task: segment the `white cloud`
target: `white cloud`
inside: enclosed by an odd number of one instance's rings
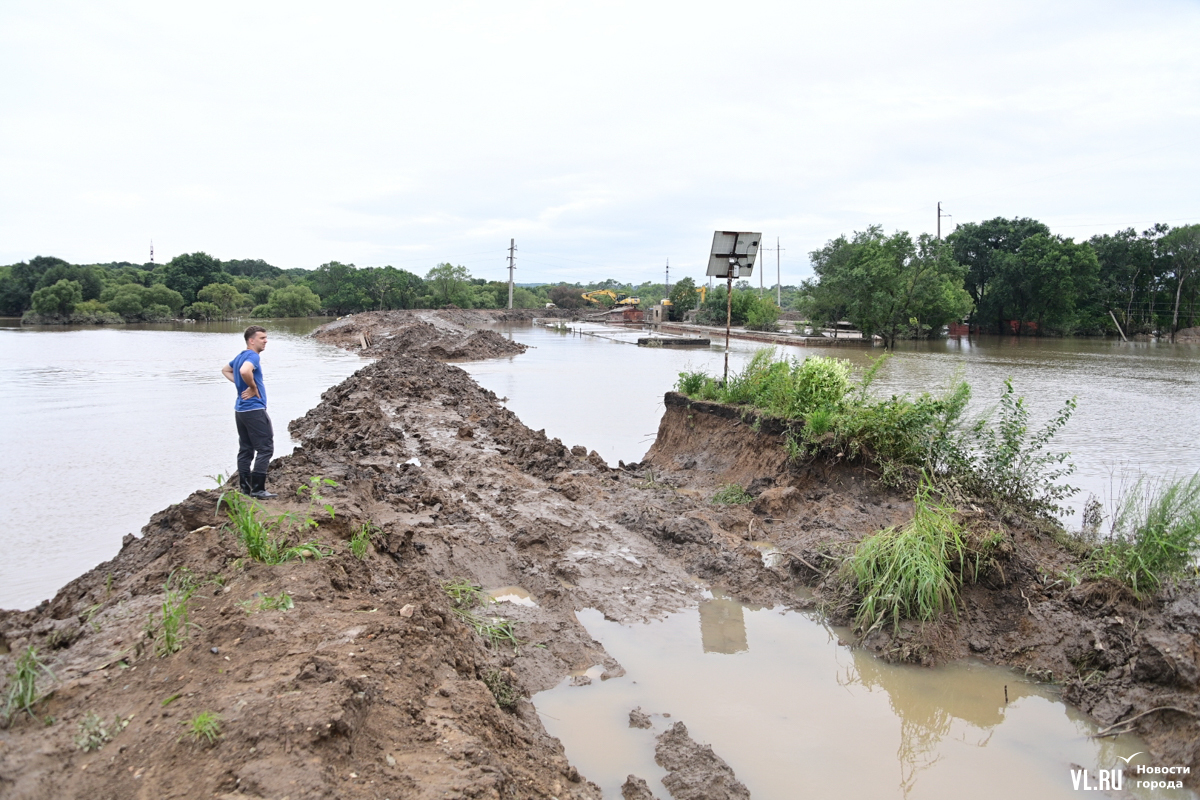
[[[1193,144],[1200,110],[1200,64],[1194,57],[1200,11],[1194,3],[1020,2],[981,7],[956,3],[595,3],[283,4],[211,3],[186,8],[147,2],[52,4],[11,2],[0,11],[0,264],[47,253],[78,261],[142,258],[152,236],[160,258],[200,248],[224,258],[261,257],[283,266],[315,266],[323,262],[390,263],[422,273],[440,260],[462,262],[477,274],[501,277],[509,237],[519,238],[521,279],[656,278],[668,256],[677,274],[700,274],[713,227],[745,226],[783,240],[785,282],[803,273],[808,252],[834,236],[878,222],[890,230],[933,231],[938,199],[959,223],[1001,215],[1034,216],[1076,238],[1153,219],[1200,221],[1195,191],[1200,163]]]

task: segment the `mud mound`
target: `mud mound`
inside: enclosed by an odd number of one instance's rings
[[[682,722],[676,722],[671,728],[658,736],[655,757],[656,763],[669,771],[662,781],[676,800],[749,800],[750,794],[745,785],[736,779],[734,772],[725,761],[715,754],[711,746],[698,744],[693,740]]]
[[[1200,342],[1200,327],[1192,327],[1179,330],[1176,334],[1176,341],[1181,342]]]
[[[422,355],[441,360],[478,360],[516,355],[524,352],[527,346],[507,339],[492,330],[471,330],[452,317],[462,310],[452,310],[436,312],[369,312],[344,318],[318,328],[313,334],[314,338],[373,357],[392,355]]]

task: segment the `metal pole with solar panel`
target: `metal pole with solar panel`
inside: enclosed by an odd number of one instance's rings
[[[729,345],[730,339],[732,286],[734,278],[749,278],[752,274],[761,234],[753,232],[715,231],[707,271],[707,276],[727,279],[727,318],[723,385],[727,385]]]

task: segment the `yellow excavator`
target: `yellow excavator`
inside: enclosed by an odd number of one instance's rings
[[[586,292],[581,295],[583,300],[600,305],[604,305],[599,298],[604,297],[610,298],[613,302],[613,307],[631,307],[636,308],[640,303],[640,298],[629,295],[625,293],[616,293],[608,289]]]

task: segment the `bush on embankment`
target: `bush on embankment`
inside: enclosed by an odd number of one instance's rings
[[[793,424],[786,440],[794,458],[822,454],[874,463],[885,485],[914,485],[922,472],[942,489],[989,498],[1045,515],[1060,511],[1059,503],[1074,491],[1060,481],[1073,471],[1066,453],[1049,452],[1048,445],[1076,407],[1070,398],[1050,422],[1040,430],[1031,431],[1025,399],[1017,396],[1009,381],[994,411],[968,423],[964,415],[972,393],[967,382],[959,380],[940,395],[872,397],[868,388],[887,357],[876,360],[857,381],[852,379],[849,362],[831,357],[777,358],[773,347],[758,351],[743,371],[730,376],[725,384],[702,372],[681,373],[676,389],[690,398],[746,406]]]

